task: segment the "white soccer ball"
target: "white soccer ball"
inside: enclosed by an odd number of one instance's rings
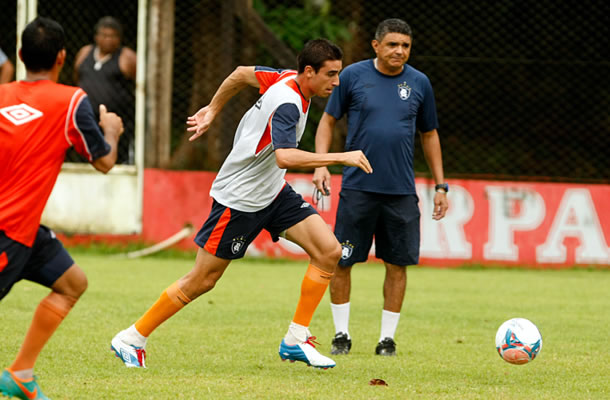
[[[495,341],[497,350],[500,356],[506,361],[513,364],[525,364],[533,360],[539,353],[542,347],[542,337],[537,327],[529,320],[522,318],[513,318],[503,323],[497,331]]]

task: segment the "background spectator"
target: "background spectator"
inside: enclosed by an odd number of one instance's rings
[[[75,57],[74,81],[86,91],[96,114],[100,104],[105,104],[109,111],[117,113],[123,120],[125,128],[125,133],[121,138],[117,163],[134,164],[134,131],[135,107],[134,84],[136,72],[136,54],[131,48],[121,46],[122,34],[122,27],[118,20],[109,16],[100,19],[95,26],[94,44],[90,44],[81,48]]]

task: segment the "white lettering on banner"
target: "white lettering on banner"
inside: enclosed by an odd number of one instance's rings
[[[515,244],[514,231],[528,231],[536,229],[542,222],[545,216],[545,203],[541,195],[532,189],[526,188],[519,189],[499,186],[487,186],[486,191],[489,207],[489,218],[488,241],[484,246],[484,259],[492,260],[519,261],[519,247]]]
[[[433,185],[417,184],[416,189],[420,200],[421,222],[421,242],[420,251],[421,257],[428,258],[467,259],[472,258],[472,244],[466,240],[464,226],[472,217],[474,210],[474,202],[470,193],[462,187],[453,185],[448,195],[449,207],[445,217],[439,221],[431,219],[433,212],[435,191]]]
[[[247,249],[245,254],[248,256],[257,257],[263,257],[264,255],[264,251],[263,251],[257,247],[255,243],[251,243]]]
[[[580,264],[593,263],[606,264],[610,263],[610,250],[607,245],[590,192],[586,189],[566,189],[545,243],[536,248],[537,262],[546,263],[562,263],[567,261],[567,251],[563,242],[566,237],[574,237],[579,239],[580,244],[575,251],[575,262]]]
[[[307,254],[305,250],[297,244],[289,240],[282,237],[281,236],[279,240],[277,243],[280,247],[292,254],[298,255],[302,255]],[[276,255],[281,256],[281,252]]]

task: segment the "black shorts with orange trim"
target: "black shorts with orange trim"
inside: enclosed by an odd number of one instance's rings
[[[51,287],[59,277],[73,265],[74,261],[52,231],[45,226],[40,225],[33,246],[28,247],[6,236],[4,232],[0,230],[0,300],[9,292],[14,284],[23,279],[35,282],[47,287]]]
[[[247,248],[263,229],[270,233],[273,241],[278,241],[281,233],[313,214],[317,214],[317,211],[287,184],[269,206],[257,212],[244,212],[229,208],[219,203],[214,200],[210,214],[208,218],[194,239],[196,244],[215,256],[225,259],[238,259],[244,256]]]

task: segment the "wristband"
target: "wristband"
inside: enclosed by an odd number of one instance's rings
[[[440,184],[436,184],[435,187],[435,191],[438,192],[442,192],[447,193],[449,190],[449,186],[447,183],[444,183]]]

